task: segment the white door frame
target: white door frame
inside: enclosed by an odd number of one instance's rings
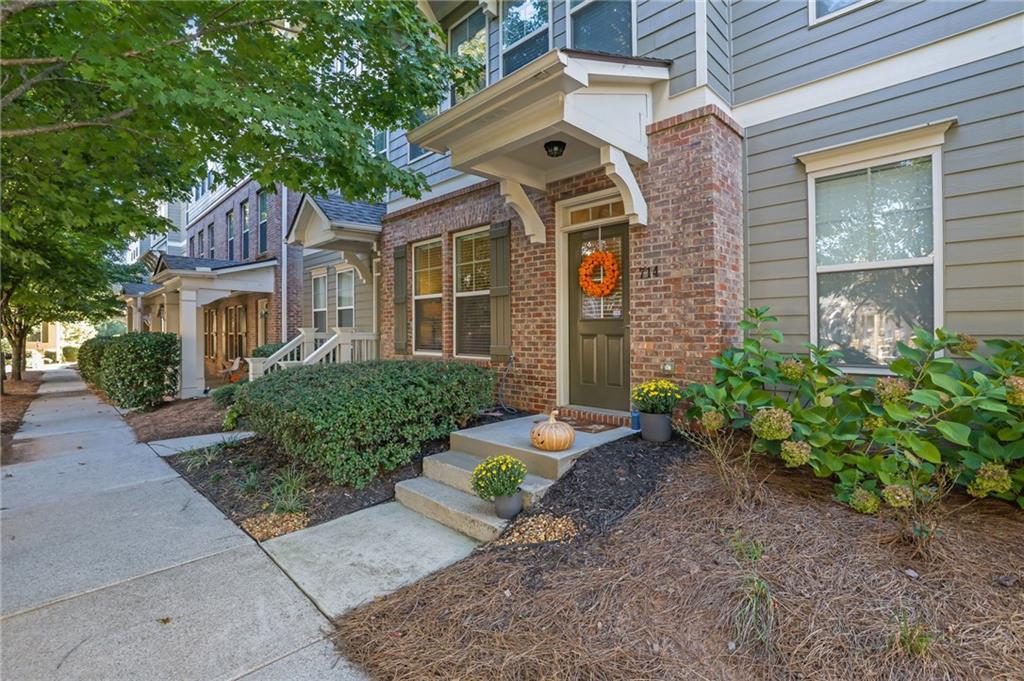
[[[621,194],[617,188],[613,187],[608,189],[555,202],[556,313],[556,396],[557,406],[569,406],[569,316],[568,265],[567,261],[569,233],[592,229],[597,227],[624,224],[628,223],[628,217],[623,215],[600,219],[572,225],[569,218],[571,211],[595,205],[599,205],[621,200]],[[623,271],[623,276],[628,276],[628,272]]]

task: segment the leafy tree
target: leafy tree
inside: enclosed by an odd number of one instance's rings
[[[127,333],[127,325],[120,319],[108,319],[95,324],[96,335],[100,337],[110,337]]]

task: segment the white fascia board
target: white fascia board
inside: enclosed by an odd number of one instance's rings
[[[873,136],[845,144],[839,144],[798,153],[793,156],[803,163],[808,174],[839,167],[878,157],[910,154],[914,152],[943,145],[946,131],[958,120],[954,117],[930,123],[910,127],[888,133]]]

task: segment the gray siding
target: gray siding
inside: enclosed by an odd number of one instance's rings
[[[931,0],[927,1],[889,0],[872,3],[826,22],[808,26],[808,4],[802,0],[739,0],[732,5],[733,85],[736,105],[902,52],[1020,12],[1021,4],[1010,0]]]
[[[639,56],[673,60],[670,69],[670,93],[675,94],[696,86],[695,28],[695,0],[639,0],[637,7],[637,52]]]
[[[981,336],[1024,336],[1024,67],[1024,49],[1015,51],[747,129],[746,139],[748,251],[748,304],[771,307],[787,337],[787,350],[796,350],[809,339],[807,177],[793,154],[956,116],[959,123],[948,130],[943,148],[944,278],[944,327]]]
[[[336,275],[339,269],[346,269],[346,261],[340,251],[323,250],[312,253],[307,252],[303,260],[303,274],[302,327],[313,327],[312,312],[312,271],[326,268],[327,284],[327,308],[328,330],[336,325],[337,279]],[[355,285],[355,330],[362,332],[373,332],[373,277],[367,277],[365,283],[356,271],[354,279]]]
[[[707,14],[708,86],[728,102],[732,100],[731,29],[731,6],[727,0],[709,0],[707,7]]]

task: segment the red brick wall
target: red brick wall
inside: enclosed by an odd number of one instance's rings
[[[743,264],[741,172],[741,144],[738,128],[715,109],[709,107],[649,126],[650,163],[638,171],[638,179],[649,206],[649,225],[630,228],[630,269],[631,379],[633,383],[664,375],[682,382],[709,377],[708,361],[718,349],[741,338],[738,327],[743,301]],[[495,183],[485,182],[386,216],[382,235],[381,349],[382,357],[410,357],[410,352],[394,353],[393,255],[394,247],[442,235],[444,258],[444,357],[452,356],[452,233],[506,219],[512,219],[511,251],[513,279],[511,288],[514,367],[503,393],[508,404],[524,409],[547,410],[556,405],[556,278],[554,210],[555,202],[613,186],[600,169],[550,184],[545,192],[528,192],[547,229],[546,244],[531,244],[516,214],[503,203]],[[632,275],[640,269],[657,266],[660,278],[641,280]],[[412,311],[411,256],[407,264],[410,326]],[[675,365],[670,372],[662,368],[667,361]]]
[[[295,336],[301,320],[302,266],[302,246],[288,246],[283,243],[281,220],[281,189],[279,185],[268,201],[267,250],[263,253],[258,253],[258,194],[261,186],[255,181],[248,181],[190,222],[186,232],[189,240],[200,230],[206,231],[210,224],[214,224],[214,258],[219,259],[228,259],[228,240],[226,217],[229,211],[233,211],[235,237],[234,260],[240,263],[255,262],[275,257],[279,260],[274,272],[275,282],[275,292],[271,295],[269,342],[285,341]],[[288,259],[288,328],[286,334],[281,335],[281,264],[283,253]],[[247,199],[249,207],[250,250],[248,259],[242,259],[240,203]],[[301,199],[302,193],[288,191],[288,222],[293,219]],[[208,255],[209,243],[202,257]],[[293,301],[300,302],[297,307]]]

